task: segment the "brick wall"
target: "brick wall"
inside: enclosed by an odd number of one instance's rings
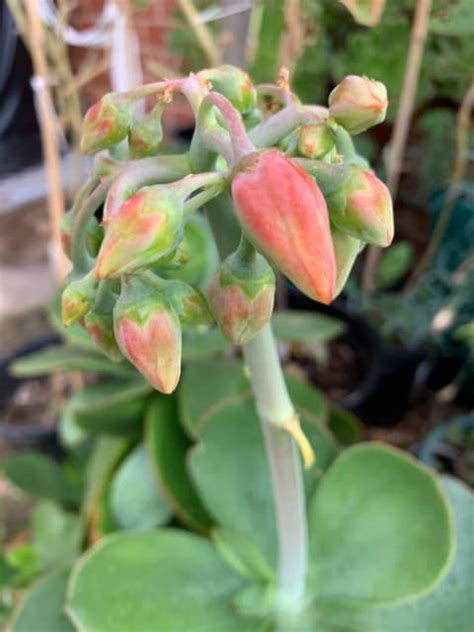
[[[161,67],[171,70],[175,69],[179,71],[181,63],[179,59],[172,58],[167,48],[166,38],[167,30],[176,26],[175,12],[176,8],[176,0],[151,0],[145,8],[133,12],[132,23],[137,32],[139,37],[144,78],[145,82],[156,81],[161,78],[158,73]],[[107,53],[102,50],[92,51],[71,47],[71,56],[75,71],[80,74],[87,70],[94,73],[94,78],[82,87],[82,91],[85,107],[97,100],[105,93],[111,90],[107,65]],[[74,10],[71,16],[71,23],[78,30],[89,28],[95,24],[102,11],[104,0],[77,0]],[[166,120],[167,127],[188,127],[192,122],[192,117],[186,103],[178,100],[167,113]]]

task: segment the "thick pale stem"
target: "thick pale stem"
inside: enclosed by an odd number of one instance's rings
[[[292,437],[283,427],[295,418],[295,412],[287,391],[271,328],[268,324],[243,349],[246,363],[250,371],[252,385],[269,462],[274,498],[279,545],[278,572],[278,582],[279,602],[287,605],[295,604],[302,599],[304,592],[308,557],[306,509],[301,465],[296,445]]]

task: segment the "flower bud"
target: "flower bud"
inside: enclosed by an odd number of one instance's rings
[[[122,292],[114,308],[114,325],[115,337],[122,352],[144,377],[159,391],[168,394],[174,391],[179,380],[181,365],[181,329],[179,319],[168,299],[157,291],[156,287],[139,277],[131,277],[125,276],[122,280]]]
[[[335,207],[331,209],[331,221],[341,230],[362,241],[386,248],[392,242],[394,234],[394,225],[391,195],[385,184],[370,171],[366,171],[356,166],[350,166],[349,177],[344,187],[345,199],[345,208]]]
[[[197,77],[212,84],[212,89],[224,95],[241,114],[246,114],[254,109],[257,101],[255,89],[248,74],[236,66],[228,65],[222,65],[216,68],[204,69],[198,73]]]
[[[357,256],[363,248],[365,244],[359,240],[341,231],[335,226],[331,226],[332,235],[335,253],[337,272],[335,289],[333,298],[337,297],[343,289],[349,276]]]
[[[232,193],[239,219],[249,238],[302,292],[313,299],[327,304],[332,300],[336,277],[335,255],[331,236],[326,202],[314,180],[294,161],[275,148],[249,155],[242,161],[232,183]]]
[[[386,87],[383,83],[356,75],[348,75],[331,92],[329,98],[329,110],[331,117],[351,134],[357,134],[373,126],[382,122],[385,118],[388,103]]]
[[[348,165],[335,165],[314,161],[302,161],[308,172],[313,176],[320,187],[328,205],[331,222],[344,232],[359,240],[383,247],[389,246],[393,238],[394,227],[392,203],[391,196],[385,184],[379,180],[375,174],[354,164]]]
[[[385,4],[385,0],[340,0],[341,3],[345,5],[357,23],[366,26],[372,27],[377,25],[381,18]]]
[[[163,291],[173,307],[183,325],[197,326],[201,325],[208,326],[214,322],[205,297],[198,289],[182,281],[167,281]]]
[[[95,295],[97,284],[97,280],[93,270],[79,279],[70,282],[65,288],[62,293],[61,301],[62,319],[64,326],[68,327],[76,323],[87,314],[92,304]]]
[[[109,359],[115,362],[119,362],[123,360],[123,356],[118,346],[114,335],[112,314],[104,313],[92,308],[86,315],[82,322],[83,326],[88,333],[95,344]]]
[[[160,147],[163,136],[163,131],[161,121],[164,108],[164,103],[158,102],[149,113],[142,118],[133,122],[130,128],[129,135],[129,145],[130,153],[133,158],[139,158],[151,156],[157,153]]]
[[[127,94],[115,93],[112,92],[107,94],[99,101],[90,107],[86,114],[84,121],[81,142],[81,152],[89,154],[93,154],[103,149],[110,148],[118,143],[127,136],[131,124],[133,120],[134,101]]]
[[[310,124],[302,126],[298,134],[298,149],[300,154],[311,159],[321,159],[334,149],[335,145],[335,141],[334,134],[330,126],[324,123],[319,123],[315,124]]]
[[[261,255],[257,254],[250,244],[240,246],[237,251],[225,259],[211,281],[208,290],[209,305],[224,335],[235,345],[243,345],[250,341],[270,319],[273,311],[275,288],[275,277],[273,271],[267,262]]]
[[[105,234],[98,257],[96,271],[98,278],[102,279],[132,272],[140,268],[153,263],[172,252],[182,240],[184,200],[172,186],[164,185],[156,185],[143,188],[121,205],[106,223]]]

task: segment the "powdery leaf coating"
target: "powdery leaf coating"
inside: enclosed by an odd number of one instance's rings
[[[156,308],[150,314],[143,322],[138,322],[130,317],[122,316],[115,325],[115,335],[119,346],[125,356],[156,389],[163,393],[168,394],[174,391],[178,383],[181,369],[181,332],[179,320],[173,310]]]
[[[330,230],[327,207],[323,196],[315,182],[302,168],[278,150],[271,149],[253,155],[245,161],[232,182],[232,194],[241,223],[256,246],[304,293],[315,300],[328,304],[333,298],[336,276],[335,256]]]
[[[380,123],[384,120],[388,105],[387,90],[383,83],[356,75],[348,75],[331,92],[329,98],[329,111],[331,116],[351,134],[358,134],[375,125]]]

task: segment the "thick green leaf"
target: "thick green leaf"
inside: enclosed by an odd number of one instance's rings
[[[332,404],[330,408],[328,423],[329,428],[340,444],[347,446],[362,440],[364,434],[364,430],[362,425],[358,418],[352,413],[336,405]]]
[[[474,616],[474,602],[472,596],[472,583],[474,575],[474,498],[472,492],[464,485],[454,479],[446,477],[442,481],[442,485],[448,496],[454,510],[454,517],[457,547],[455,559],[444,581],[429,595],[412,603],[396,608],[372,611],[346,613],[345,618],[339,617],[341,623],[350,625],[350,630],[356,632],[396,632],[408,630],[419,632],[467,632],[473,628]]]
[[[68,575],[68,570],[62,570],[54,573],[37,582],[26,595],[17,612],[11,627],[11,632],[74,632],[74,628],[64,613],[64,605],[66,597],[66,587]]]
[[[139,379],[129,379],[88,386],[72,396],[68,403],[68,411],[78,426],[90,432],[97,433],[137,436],[141,434],[143,419],[146,403],[146,397],[154,390],[146,381]]]
[[[341,321],[331,317],[313,312],[290,310],[275,311],[272,318],[272,322],[274,334],[277,339],[288,342],[317,343],[327,342],[344,332],[345,326]]]
[[[261,432],[253,402],[248,396],[244,401],[221,406],[208,419],[201,435],[201,441],[190,453],[189,467],[202,499],[206,507],[221,527],[235,532],[247,540],[258,549],[269,567],[274,569],[276,565],[276,550],[277,546],[274,511],[270,477]]]
[[[116,527],[115,523],[111,526],[107,500],[107,492],[114,473],[119,463],[128,449],[129,442],[122,438],[103,435],[96,439],[86,469],[86,487],[82,511],[86,523],[94,536],[101,535],[108,531],[110,527]]]
[[[37,497],[53,499],[67,506],[77,506],[82,494],[81,486],[67,477],[65,469],[51,459],[44,455],[32,452],[25,452],[10,456],[3,460],[2,465],[3,472],[12,483],[27,493]]]
[[[220,330],[215,327],[210,329],[196,329],[183,332],[183,340],[182,357],[184,361],[200,359],[212,356],[230,347],[230,343],[226,340]]]
[[[272,490],[265,449],[252,395],[244,394],[237,398],[226,399],[214,406],[208,414],[197,445],[190,453],[189,467],[205,506],[221,527],[233,531],[257,548],[268,566],[274,569],[276,565],[276,537]],[[305,413],[301,411],[301,424],[316,454],[316,465],[304,472],[305,492],[311,493],[324,470],[336,456],[337,450],[327,430],[319,424],[319,418],[305,417]],[[300,393],[294,400],[298,411],[298,401],[310,409],[314,393],[305,391],[295,378],[289,378],[293,393]]]
[[[256,547],[247,540],[234,532],[226,529],[217,528],[212,531],[212,538],[216,548],[224,560],[238,573],[244,577],[254,580],[267,582],[274,580],[275,576],[272,570],[267,564]]]
[[[170,507],[157,486],[153,475],[151,462],[145,447],[141,444],[130,453],[118,469],[112,481],[109,493],[109,501],[112,514],[118,526],[124,529],[148,529],[155,526],[166,524],[169,520],[172,514]]]
[[[173,397],[156,395],[150,403],[146,418],[146,443],[159,487],[181,521],[193,529],[204,532],[209,530],[212,522],[203,507],[189,478],[186,466],[186,454],[191,444],[185,435],[178,421],[176,403]]]
[[[74,570],[69,587],[68,611],[79,629],[90,632],[182,632],[186,630],[208,632],[248,632],[258,629],[252,622],[238,619],[231,607],[231,596],[242,587],[244,581],[221,560],[210,542],[198,536],[170,529],[146,533],[123,533],[106,537],[81,559]]]
[[[212,408],[223,400],[229,400],[245,392],[250,392],[250,385],[244,373],[244,365],[242,361],[235,359],[215,359],[211,360],[200,360],[189,364],[184,370],[178,393],[178,399],[180,418],[184,428],[190,437],[197,438],[209,412],[212,412]]]
[[[311,502],[310,516],[311,571],[310,588],[321,607],[327,606],[333,608],[348,606],[360,608],[394,604],[415,598],[428,592],[441,580],[449,565],[453,552],[452,521],[448,506],[435,478],[429,471],[400,451],[375,443],[358,445],[344,451],[334,463],[319,485]]]
[[[54,345],[42,350],[31,354],[12,363],[9,369],[12,375],[23,378],[40,376],[46,374],[61,371],[83,371],[126,377],[134,376],[134,369],[127,363],[115,363],[100,355],[87,352],[73,347],[58,345]]]
[[[39,566],[41,570],[50,570],[56,567],[61,567],[72,562],[78,554],[83,534],[83,527],[80,519],[76,514],[68,513],[52,501],[43,501],[35,508],[32,518],[32,525],[33,545],[36,551]]]

